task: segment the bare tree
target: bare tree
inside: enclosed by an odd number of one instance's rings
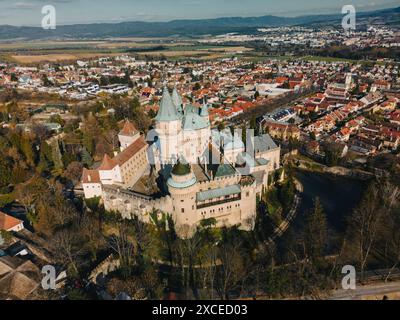
[[[355,249],[357,253],[357,261],[358,261],[361,273],[363,279],[366,266],[371,253],[379,237],[387,227],[386,221],[389,217],[389,213],[391,212],[397,201],[399,196],[399,189],[387,182],[381,182],[379,183],[375,183],[370,186],[360,204],[354,211],[349,220],[349,232],[348,236],[354,241],[348,241]]]
[[[242,244],[240,240],[237,240],[230,243],[223,241],[219,247],[218,253],[218,257],[221,263],[217,270],[217,290],[222,300],[229,300],[229,296],[230,292],[234,290],[239,289],[243,281],[246,277],[247,273],[243,257],[241,253],[241,246]]]
[[[135,248],[133,242],[129,238],[129,231],[127,225],[122,223],[119,227],[118,234],[111,236],[109,243],[110,248],[118,255],[120,262],[121,269],[122,273],[125,278],[129,277],[130,274],[134,265],[134,258]]]
[[[51,244],[51,250],[54,254],[57,260],[61,263],[66,266],[68,265],[72,267],[73,271],[77,274],[79,273],[78,266],[78,259],[81,254],[83,254],[83,246],[79,239],[79,235],[75,232],[73,228],[64,228],[56,233],[52,239]]]

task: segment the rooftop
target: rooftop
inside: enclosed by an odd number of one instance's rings
[[[100,179],[99,171],[97,170],[89,170],[85,168],[83,169],[82,182],[85,183],[99,183],[101,182]]]
[[[254,148],[256,153],[263,152],[279,148],[268,134],[264,134],[264,135],[254,137]]]
[[[172,174],[179,176],[183,176],[189,174],[191,171],[191,169],[189,164],[185,164],[180,161],[178,161],[178,163],[174,166],[172,170]]]
[[[20,220],[6,214],[2,212],[0,212],[0,230],[9,230],[22,223],[23,221]]]
[[[226,186],[228,187],[214,189],[200,192],[197,195],[197,201],[204,201],[223,197],[232,195],[239,194],[241,193],[241,189],[239,185],[234,185],[230,186]]]
[[[126,120],[122,129],[120,133],[120,135],[131,136],[132,136],[139,132],[138,131],[132,123],[128,120]]]
[[[180,120],[181,116],[180,116],[174,103],[169,92],[167,87],[165,87],[161,101],[159,110],[157,115],[155,119],[158,121],[171,121]]]

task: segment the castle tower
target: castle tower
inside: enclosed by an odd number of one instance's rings
[[[181,97],[178,93],[175,87],[172,94],[172,100],[179,114],[183,116],[184,112],[183,107],[183,102]]]
[[[157,115],[155,119],[156,121],[156,129],[158,136],[160,144],[160,157],[162,161],[167,163],[173,158],[177,158],[179,151],[179,140],[182,128],[182,122],[181,124],[182,115],[179,114],[177,109],[170,95],[167,87],[165,86],[162,98],[160,103],[160,107]]]
[[[210,124],[208,108],[208,106],[205,102],[201,108],[200,112],[200,116],[206,120],[208,124]]]
[[[194,227],[198,221],[196,204],[197,180],[192,170],[190,165],[186,163],[182,160],[178,160],[177,164],[172,168],[171,177],[168,181],[168,187],[171,195],[173,207],[173,216],[178,234],[183,237],[190,237],[194,231]]]
[[[121,151],[124,151],[128,146],[132,144],[140,137],[140,133],[135,127],[129,120],[126,120],[122,129],[118,135],[119,140],[121,147]]]

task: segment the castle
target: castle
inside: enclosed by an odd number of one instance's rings
[[[175,88],[171,94],[165,87],[155,122],[155,129],[145,137],[127,120],[119,134],[120,152],[113,158],[106,155],[98,168],[83,171],[82,182],[85,198],[101,197],[107,210],[119,211],[123,218],[130,219],[136,216],[144,222],[150,222],[150,214],[154,209],[172,215],[177,233],[182,237],[190,237],[201,222],[208,219],[215,219],[217,226],[232,226],[237,225],[244,230],[251,230],[254,226],[256,211],[256,199],[268,185],[268,175],[280,167],[280,150],[268,134],[249,138],[245,147],[240,134],[232,133],[229,128],[222,131],[211,129],[208,107],[205,103],[200,107],[184,103]]]

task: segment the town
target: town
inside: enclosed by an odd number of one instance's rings
[[[12,41],[0,45],[0,96],[0,300],[185,300],[354,299],[398,299],[400,295],[400,240],[398,236],[400,196],[400,71],[399,48],[400,28],[378,17],[371,26],[368,16],[362,17],[360,29],[348,32],[319,20],[310,25],[261,25],[254,29],[191,37],[154,39],[135,42],[139,49],[119,50],[132,39],[89,40],[107,48],[106,52],[84,47],[72,56],[55,51],[67,48],[71,41],[51,40],[44,45],[38,40],[29,41],[28,49],[7,54]],[[343,267],[351,265],[357,269],[359,290],[352,294],[341,289]],[[79,38],[77,46],[88,40]]]

